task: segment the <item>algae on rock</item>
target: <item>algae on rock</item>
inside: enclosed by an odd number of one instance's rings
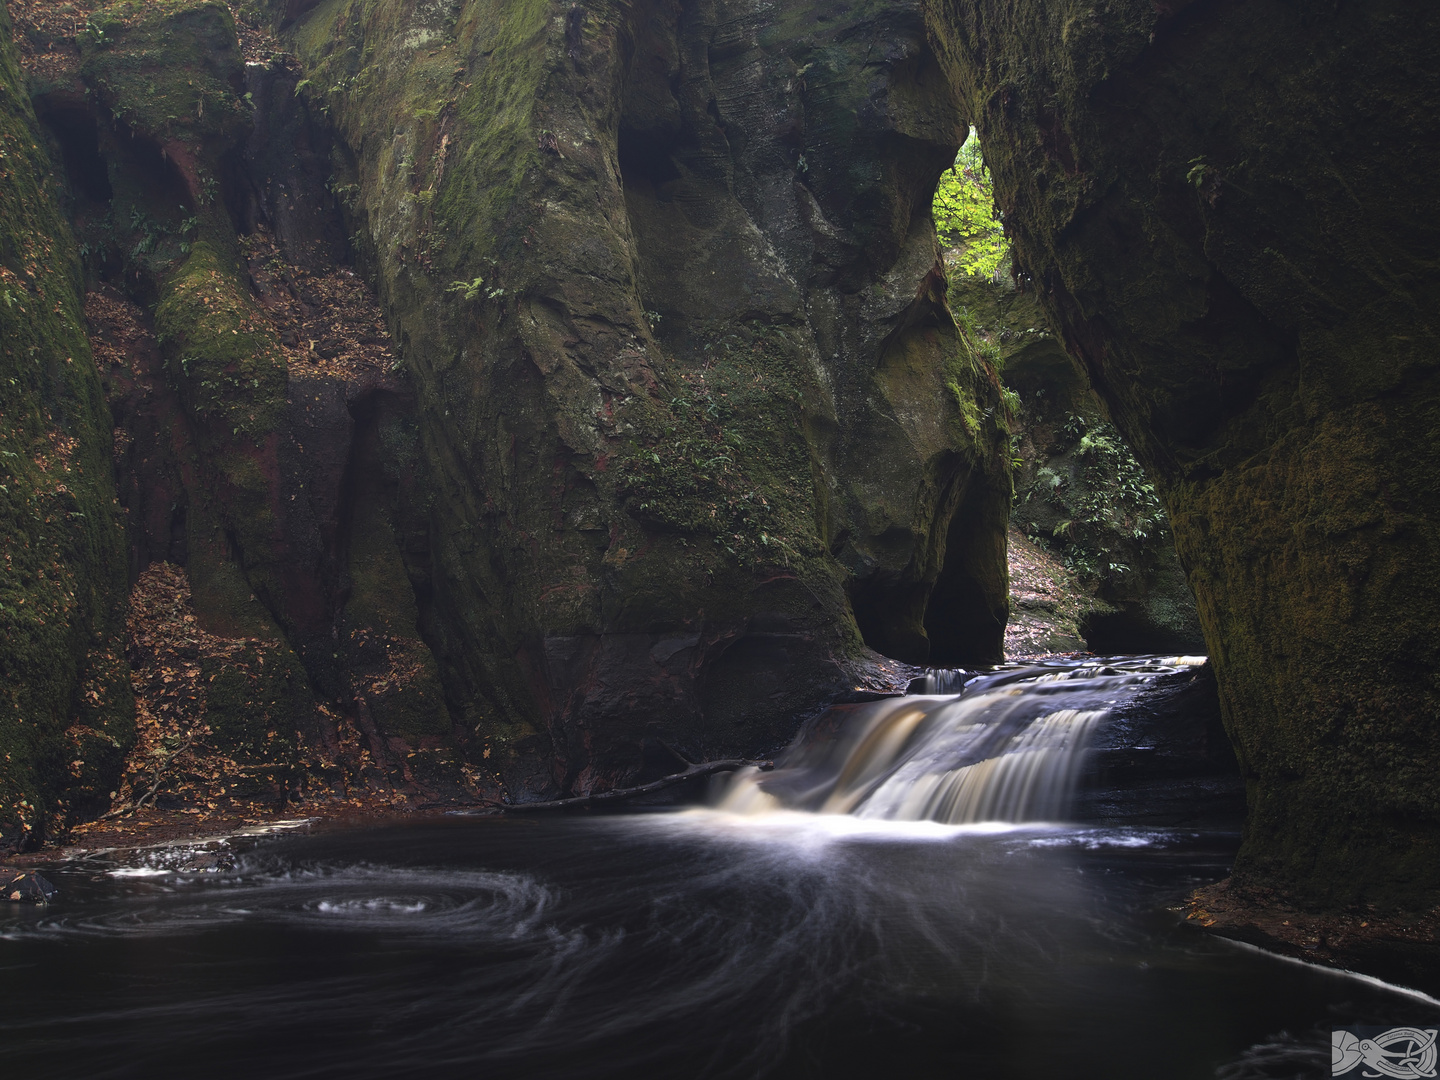
[[[1240,880],[1278,887],[1307,902],[1432,906],[1440,896],[1440,686],[1439,490],[1440,356],[1433,318],[1440,298],[1440,227],[1434,210],[1440,169],[1440,73],[1433,56],[1440,10],[1418,0],[1327,7],[1127,0],[1102,6],[1065,0],[939,0],[929,12],[936,47],[983,144],[1018,265],[1161,493],[1197,603],[1229,730],[1250,783],[1250,815],[1235,872]]]
[[[863,642],[907,660],[998,660],[1005,612],[1003,527],[1010,493],[997,382],[965,348],[946,308],[928,199],[964,134],[957,107],[921,91],[931,58],[918,8],[863,8],[817,24],[801,2],[761,11],[740,3],[681,9],[655,5],[330,0],[314,7],[272,4],[277,26],[306,66],[306,93],[337,127],[336,184],[390,314],[420,397],[420,444],[429,477],[435,603],[423,616],[452,701],[504,768],[515,798],[615,784],[667,760],[667,746],[693,757],[751,752],[786,739],[800,710],[840,689],[885,681]]]
[[[0,8],[0,540],[4,561],[0,583],[0,848],[32,842],[71,819],[108,806],[108,792],[119,776],[120,759],[134,740],[133,706],[122,645],[125,557],[110,462],[110,421],[84,329],[77,251],[51,179],[52,168],[18,67],[9,14]]]

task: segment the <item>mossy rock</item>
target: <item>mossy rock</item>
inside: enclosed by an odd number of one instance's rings
[[[998,383],[966,346],[947,310],[929,208],[934,183],[963,135],[956,112],[915,93],[914,66],[929,49],[922,19],[873,5],[791,38],[809,8],[789,2],[735,45],[751,62],[696,66],[714,27],[649,4],[633,10],[474,0],[448,5],[330,0],[310,8],[265,4],[306,71],[296,90],[332,119],[340,146],[337,186],[416,387],[431,544],[410,571],[429,585],[421,616],[453,712],[506,773],[515,796],[630,781],[645,768],[643,747],[659,737],[718,754],[755,751],[786,740],[803,705],[875,676],[852,599],[869,582],[879,610],[904,593],[904,625],[884,645],[919,657],[936,625],[981,627],[957,647],[998,659],[1005,604],[1003,545],[977,539],[1003,528],[1009,481]],[[947,548],[977,555],[945,606],[924,603],[945,575]],[[794,117],[792,133],[775,132],[746,113],[762,100]],[[721,672],[763,669],[750,695],[721,691]],[[888,41],[883,73],[873,79],[863,38],[873,30]]]
[[[93,9],[79,38],[82,54],[81,77],[97,90],[100,100],[117,119],[163,144],[174,142],[196,147],[233,142],[248,124],[249,112],[243,98],[243,66],[234,21],[227,6],[217,0],[123,0]]]
[[[271,325],[264,317],[237,265],[208,241],[198,241],[181,264],[166,278],[155,314],[156,333],[166,356],[170,377],[179,388],[188,410],[208,436],[212,447],[237,442],[242,435],[252,444],[261,441],[278,426],[286,404],[287,360]],[[250,492],[267,485],[266,478],[254,475],[253,466],[238,458],[222,468],[236,487]]]
[[[1433,777],[1440,764],[1440,667],[1436,432],[1440,378],[1432,321],[1440,295],[1440,233],[1434,212],[1440,168],[1440,74],[1432,59],[1440,12],[1419,0],[1354,7],[1223,6],[982,0],[939,7],[936,21],[949,72],[982,143],[1019,268],[1160,491],[1197,604],[1226,719],[1250,785],[1251,812],[1235,875],[1309,903],[1337,906],[1358,902],[1429,909],[1440,899],[1440,814]]]
[[[282,803],[292,779],[299,735],[313,727],[314,703],[302,665],[286,645],[250,644],[223,663],[208,657],[202,659],[202,676],[206,681],[206,744],[232,760],[235,766],[227,777],[229,795],[244,798],[262,797]]]
[[[352,506],[348,563],[350,587],[341,625],[341,635],[346,664],[356,693],[361,694],[382,735],[402,739],[411,749],[420,747],[425,740],[449,740],[453,728],[435,659],[419,635],[420,612],[396,541],[388,510],[374,487],[362,487]]]
[[[25,843],[41,837],[72,786],[82,802],[115,783],[115,761],[107,755],[78,759],[66,731],[76,724],[92,728],[106,744],[123,749],[133,742],[133,708],[124,660],[112,650],[121,632],[126,581],[122,526],[118,519],[109,450],[110,421],[84,330],[76,249],[50,179],[52,172],[18,66],[8,13],[0,11],[0,218],[0,546],[5,562],[0,582],[0,835]]]

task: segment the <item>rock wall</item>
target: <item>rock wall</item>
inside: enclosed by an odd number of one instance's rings
[[[230,9],[210,0],[182,0],[166,5],[26,6],[19,42],[38,119],[32,149],[54,162],[55,220],[32,225],[35,237],[77,235],[79,255],[68,287],[88,290],[73,329],[89,334],[111,416],[101,400],[101,472],[119,480],[118,595],[125,594],[125,541],[132,585],[128,635],[123,610],[105,634],[108,647],[129,650],[138,705],[138,747],[88,812],[150,800],[205,810],[237,802],[273,808],[316,800],[496,798],[499,780],[469,762],[470,741],[450,716],[435,660],[417,629],[425,587],[424,485],[418,482],[413,389],[397,367],[379,306],[350,266],[343,222],[329,190],[329,137],[294,92],[302,77],[281,59],[265,64],[253,33],[243,45]],[[66,565],[87,573],[94,556],[78,551]]]
[[[0,787],[0,852],[25,844],[48,828],[107,808],[124,753],[134,741],[133,703],[122,646],[125,587],[125,551],[110,463],[110,421],[84,327],[79,261],[18,61],[8,12],[0,7],[0,557]]]
[[[1015,497],[1012,509],[1012,573],[1015,530],[1058,555],[1084,591],[1080,629],[1085,641],[1075,645],[1098,653],[1203,652],[1205,648],[1194,598],[1176,553],[1167,518],[1154,487],[1107,416],[1083,374],[1066,353],[1032,291],[952,272],[950,303],[979,349],[990,352],[1006,386],[1017,398],[1011,443]]]
[[[802,712],[829,697],[905,678],[898,660],[973,663],[1000,659],[1005,612],[1006,412],[996,376],[950,319],[929,210],[930,191],[964,131],[952,98],[931,99],[935,68],[919,7],[857,11],[809,30],[800,4],[778,24],[771,9],[416,3],[273,5],[273,28],[216,0],[53,4],[14,0],[40,169],[55,168],[57,206],[77,236],[87,321],[115,424],[113,453],[132,584],[128,637],[141,740],[118,783],[118,806],[148,798],[208,807],[236,799],[282,804],[393,791],[417,799],[525,798],[598,788],[673,769],[676,758],[753,753],[785,741]],[[356,255],[380,295],[384,320],[350,267]]]
[[[886,683],[866,644],[901,660],[975,663],[999,659],[1006,603],[1003,539],[1010,490],[999,384],[949,318],[928,200],[964,133],[957,102],[944,91],[918,6],[874,5],[832,14],[806,5],[344,1],[273,6],[276,28],[307,71],[302,95],[336,125],[335,188],[385,303],[419,398],[419,441],[429,480],[433,602],[421,615],[457,715],[494,756],[516,796],[607,786],[659,762],[745,752],[786,738],[799,710],[848,687]]]
[[[1432,905],[1440,893],[1439,699],[1437,695],[1440,531],[1437,350],[1436,178],[1440,176],[1440,73],[1433,56],[1440,11],[1422,1],[1293,5],[1216,0],[980,3],[938,2],[931,13],[934,39],[984,147],[1021,268],[1120,428],[1160,487],[1199,608],[1227,722],[1250,784],[1250,817],[1236,872],[1240,880],[1279,886],[1310,902]]]
[[[1160,488],[1199,609],[1227,723],[1250,782],[1250,820],[1237,874],[1319,902],[1433,903],[1439,887],[1436,531],[1435,188],[1440,79],[1430,53],[1440,15],[1419,0],[1316,6],[1213,0],[822,5],[549,3],[542,0],[293,0],[264,6],[300,67],[273,56],[248,67],[228,8],[188,2],[95,7],[54,52],[42,25],[27,30],[31,90],[49,127],[86,265],[140,309],[158,373],[134,403],[132,437],[164,432],[125,487],[135,561],[184,554],[195,613],[213,639],[275,642],[291,679],[264,700],[303,703],[284,724],[324,745],[324,701],[342,701],[399,773],[422,749],[457,777],[484,760],[517,797],[597,788],[686,757],[750,750],[785,737],[797,709],[842,688],[887,681],[868,644],[899,659],[971,664],[998,657],[1005,610],[1003,534],[1009,495],[1006,410],[996,377],[949,318],[927,204],[969,121],[979,129],[1023,277]],[[9,814],[58,797],[73,718],[114,751],[126,743],[124,704],[82,673],[116,684],[124,661],[86,665],[116,596],[101,408],[83,354],[75,263],[44,179],[49,167],[9,50],[5,54],[4,281],[7,415],[27,417],[6,457],[13,601]],[[377,290],[406,372],[320,378],[331,344],[301,281],[250,241],[267,228],[291,269],[336,266],[334,197]],[[395,684],[381,670],[397,646],[414,660],[419,696],[380,722],[370,700]]]

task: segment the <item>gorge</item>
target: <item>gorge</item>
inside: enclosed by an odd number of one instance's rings
[[[995,366],[952,312],[961,307],[936,245],[930,197],[973,125],[993,176],[1021,295],[1037,305],[1163,501],[1249,800],[1233,882],[1313,909],[1430,912],[1440,901],[1437,673],[1436,251],[1440,16],[1426,3],[1033,0],[569,2],[530,0],[12,1],[0,20],[0,527],[7,565],[0,583],[0,839],[16,850],[174,785],[175,798],[304,808],[377,791],[423,805],[519,804],[640,784],[694,761],[770,755],[825,705],[900,692],[921,665],[978,669],[1003,660],[1015,414]]]

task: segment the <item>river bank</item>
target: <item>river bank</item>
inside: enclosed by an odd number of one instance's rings
[[[1175,909],[1189,922],[1213,934],[1309,963],[1357,972],[1440,997],[1440,909],[1423,912],[1381,912],[1370,906],[1342,912],[1316,912],[1295,904],[1288,898],[1270,890],[1248,890],[1227,878],[1194,891],[1183,907]]]

